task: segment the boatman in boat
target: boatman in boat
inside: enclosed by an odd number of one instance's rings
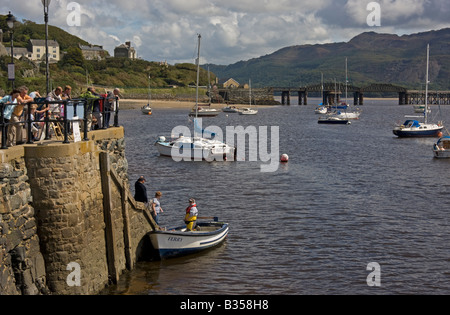
[[[186,208],[185,224],[186,224],[187,231],[191,231],[195,228],[198,214],[198,211],[195,199],[191,198],[190,200],[189,198],[189,207]]]

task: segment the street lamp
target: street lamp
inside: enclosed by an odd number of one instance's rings
[[[14,45],[13,41],[14,29],[14,24],[16,21],[15,17],[10,12],[7,16],[6,22],[8,27],[10,30],[11,52],[11,62],[8,66],[8,78],[12,83],[12,89],[16,88],[15,87],[15,75],[14,54]]]
[[[44,11],[45,31],[45,36],[46,56],[46,88],[47,96],[50,92],[49,71],[49,66],[48,39],[48,18],[49,6],[51,1],[49,0],[41,0],[42,3],[44,7]]]

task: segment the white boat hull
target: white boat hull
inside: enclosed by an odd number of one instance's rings
[[[239,113],[241,115],[256,115],[258,112],[258,110],[247,108],[240,110]]]
[[[195,110],[191,111],[190,116],[193,117],[214,117],[219,115],[221,111],[217,109],[199,109],[197,113],[196,112]]]
[[[450,137],[445,137],[441,139],[433,146],[433,150],[435,158],[440,159],[450,159]]]
[[[317,109],[316,107],[315,113],[318,114],[326,114],[328,111],[329,110],[325,107],[318,107]]]
[[[201,138],[188,138],[182,137],[172,141],[158,140],[155,144],[160,155],[180,159],[191,160],[224,161],[235,156],[235,148],[228,145],[222,142]]]
[[[229,229],[228,223],[211,222],[209,223],[199,223],[200,231],[191,231],[187,232],[183,227],[167,231],[154,231],[149,234],[153,246],[159,253],[161,259],[171,258],[195,253],[218,245],[224,241],[228,235]]]
[[[409,137],[439,137],[442,133],[444,127],[436,124],[429,124],[419,123],[416,121],[408,121],[404,124],[394,128],[393,133],[397,136],[402,138]]]
[[[337,114],[337,117],[344,119],[355,120],[359,119],[360,115],[360,113],[358,112],[351,112],[347,113],[343,113]]]

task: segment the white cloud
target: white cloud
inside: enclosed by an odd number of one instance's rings
[[[365,8],[370,1],[350,0],[220,0],[135,0],[131,1],[113,0],[79,0],[82,15],[80,27],[68,27],[66,20],[68,13],[67,4],[73,0],[52,0],[50,7],[50,24],[60,27],[74,34],[93,44],[103,45],[112,55],[115,46],[128,40],[132,41],[142,58],[155,61],[166,60],[171,63],[182,62],[192,62],[195,56],[196,34],[202,33],[202,61],[223,64],[227,64],[256,57],[273,52],[286,46],[349,40],[354,36],[365,31],[392,31],[398,33],[425,31],[450,26],[448,21],[449,9],[448,0],[378,0],[382,9],[382,28],[369,28],[366,23],[368,12]],[[40,0],[2,0],[2,7],[5,12],[11,10],[17,17],[43,23],[43,10]]]

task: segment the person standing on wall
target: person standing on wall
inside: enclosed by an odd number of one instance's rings
[[[155,193],[155,197],[153,198],[151,207],[152,215],[157,225],[159,225],[159,221],[160,213],[162,213],[164,212],[160,204],[160,198],[162,197],[162,193],[159,191]]]
[[[135,192],[134,199],[138,202],[142,202],[148,205],[148,201],[147,190],[145,184],[146,181],[144,176],[142,176],[136,181],[135,186]]]

